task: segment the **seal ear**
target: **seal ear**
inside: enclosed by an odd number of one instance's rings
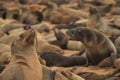
[[[10,42],[11,47],[14,47],[15,43],[16,37],[11,41],[11,44]]]

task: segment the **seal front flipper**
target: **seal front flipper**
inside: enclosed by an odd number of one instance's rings
[[[111,58],[113,61],[114,62],[117,58],[117,57],[113,51],[111,54]]]
[[[56,72],[53,70],[51,70],[49,76],[49,80],[55,80],[55,76]]]

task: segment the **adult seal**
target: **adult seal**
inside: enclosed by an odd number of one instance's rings
[[[112,59],[113,62],[116,58],[116,56],[117,52],[115,47],[111,40],[104,34],[96,30],[94,30],[86,28],[77,28],[69,30],[69,33],[72,33],[68,35],[72,37],[76,40],[79,41],[80,41],[85,45],[86,49],[86,53],[88,61],[89,62],[94,65],[96,65],[102,61],[103,60],[109,57]]]

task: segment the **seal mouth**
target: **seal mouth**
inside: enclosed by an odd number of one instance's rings
[[[35,37],[36,39],[36,34],[35,30],[31,29],[27,30],[25,30],[27,31],[19,36],[22,41],[25,45],[28,44],[34,43]]]
[[[35,38],[35,30],[31,29],[29,29],[27,33],[28,33],[28,37],[27,35],[26,40],[31,40],[29,39]]]

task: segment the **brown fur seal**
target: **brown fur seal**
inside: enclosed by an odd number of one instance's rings
[[[29,11],[25,11],[27,12],[23,12],[22,16],[21,14],[21,19],[20,20],[22,23],[32,25],[40,23],[42,21],[43,17],[42,13],[38,11],[31,11],[33,12]]]
[[[0,18],[6,19],[7,9],[2,5],[4,4],[0,3]]]
[[[1,17],[4,19],[12,19],[19,20],[21,12],[18,8],[21,6],[19,3],[12,1],[7,1],[3,2],[3,3],[0,8],[1,10]]]
[[[109,37],[111,37],[116,34],[120,34],[120,30],[116,29],[115,27],[113,28],[110,26],[109,26],[103,22],[100,12],[97,8],[93,7],[90,7],[89,12],[90,13],[89,16],[87,24],[87,28],[96,29],[102,32],[108,36]]]
[[[61,72],[62,74],[66,76],[69,80],[85,80],[85,79],[71,72],[67,70],[65,70]]]
[[[46,61],[46,65],[49,66],[56,66],[67,67],[79,65],[85,65],[86,63],[86,58],[79,56],[68,56],[70,57],[59,55],[61,54],[50,52],[44,52],[40,54],[40,57]]]
[[[41,2],[41,0],[16,0],[22,4],[37,4]]]
[[[24,25],[25,27],[25,25],[17,21],[13,20],[10,20],[5,23],[6,24],[1,25],[1,30],[7,34],[8,36],[10,33],[10,31],[21,28],[23,28]]]
[[[14,39],[15,35],[12,35],[8,36],[4,36],[0,38],[0,43],[5,43],[3,44],[11,45],[12,40]]]
[[[84,80],[82,77],[77,75],[69,70],[67,69],[69,68],[59,67],[51,67],[52,69],[53,70],[57,72],[59,72],[64,75],[64,76],[68,78],[68,80]]]
[[[11,58],[11,53],[10,46],[5,44],[0,43],[0,49],[1,47],[0,52],[0,66],[2,64],[3,65],[8,64]]]
[[[6,15],[6,19],[12,19],[19,20],[20,18],[20,14],[21,14],[19,9],[15,8],[17,9],[7,9]]]
[[[27,0],[18,0],[18,2],[22,4],[26,4],[27,2]]]
[[[75,40],[80,41],[85,45],[86,49],[86,54],[88,59],[91,63],[91,64],[95,65],[99,63],[103,60],[108,57],[111,57],[113,62],[116,58],[117,53],[116,49],[114,45],[109,38],[102,33],[98,31],[86,28],[74,28],[76,29],[72,29],[68,31],[71,32],[71,38],[72,36]]]
[[[114,42],[115,45],[117,49],[118,53],[120,53],[120,36],[116,38]]]
[[[48,1],[43,1],[39,4],[45,5],[48,7],[46,9],[43,13],[44,20],[48,20],[53,23],[56,24],[63,23],[67,23],[65,24],[73,22],[79,19],[77,15],[77,17],[72,15],[72,16],[68,14],[63,14],[63,12],[59,12],[58,9],[57,5],[55,3]]]
[[[57,38],[57,40],[49,42],[51,44],[56,45],[62,48],[62,49],[66,49],[67,48],[68,38],[66,34],[65,34],[61,31],[57,29],[54,29],[54,33],[56,38]]]
[[[38,23],[40,24],[32,25],[31,28],[33,29],[39,32],[39,33],[46,32],[50,32],[50,26],[46,25],[48,24],[42,23]]]
[[[37,42],[37,48],[36,46],[38,53],[39,51],[39,54],[43,52],[54,52],[61,53],[61,55],[64,51],[58,46],[57,46],[50,44],[44,40],[42,39],[38,39]]]
[[[36,39],[36,35],[34,30],[30,29],[14,39],[11,46],[11,50],[12,56],[11,60],[9,64],[5,69],[0,75],[0,80],[34,80],[32,79],[37,80],[42,80],[42,70],[41,65],[38,59],[37,54],[35,47],[36,42],[35,37]]]
[[[98,9],[94,7],[90,7],[90,13],[87,24],[87,28],[99,30],[100,31],[107,35],[113,42],[115,44],[116,48],[118,48],[118,46],[116,46],[116,41],[117,41],[118,45],[119,44],[117,40],[116,39],[118,38],[116,37],[120,36],[120,29],[119,31],[118,27],[115,27],[109,26],[103,22],[101,15]],[[116,50],[119,52],[119,49]]]
[[[43,79],[41,80],[49,80],[50,75],[49,75],[52,70],[50,70],[52,69],[44,65],[42,65],[43,77]],[[67,78],[58,71],[55,71],[55,80],[70,80]]]
[[[114,64],[115,68],[119,69],[120,67],[120,58],[119,58],[117,59],[116,59]]]
[[[58,24],[53,28],[62,29],[70,29],[78,27],[86,27],[86,23],[84,22],[82,23],[77,23],[65,24]]]

